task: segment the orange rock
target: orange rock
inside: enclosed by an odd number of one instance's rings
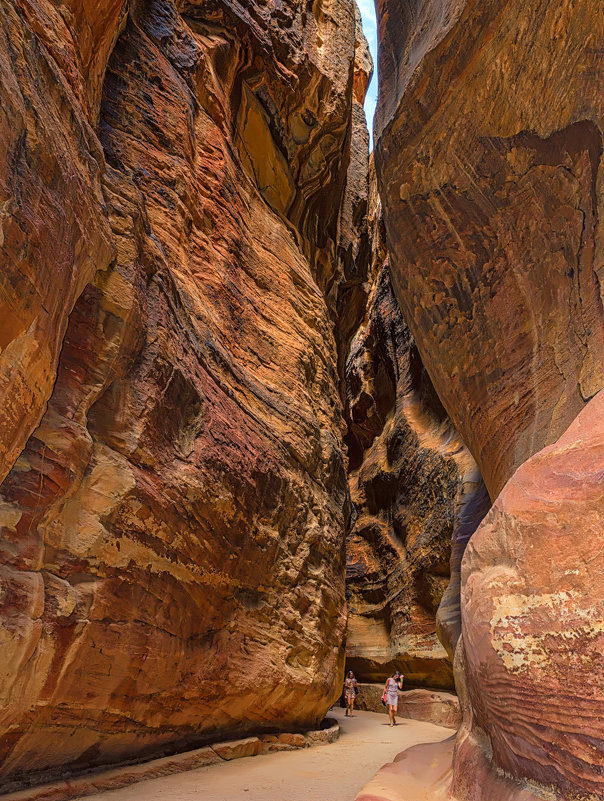
[[[456,738],[451,737],[441,742],[417,745],[398,754],[393,762],[385,765],[365,786],[356,797],[355,801],[450,801],[448,792],[451,778],[451,762]]]
[[[601,259],[597,258],[597,222],[603,215],[602,193],[596,184],[602,146],[601,128],[602,102],[600,53],[604,39],[600,4],[591,0],[564,0],[553,5],[546,0],[497,0],[485,4],[474,0],[443,0],[415,6],[401,0],[378,0],[380,51],[380,92],[376,121],[376,165],[381,192],[394,288],[438,395],[477,462],[493,500],[519,464],[561,435],[591,396],[604,386],[604,324]]]
[[[516,471],[468,545],[463,564],[463,646],[457,652],[464,721],[457,738],[453,758],[452,742],[418,746],[403,752],[365,787],[356,801],[445,801],[528,801],[601,797],[604,747],[604,687],[601,670],[604,562],[600,549],[604,503],[604,392],[597,394],[556,444],[545,448]]]
[[[13,1],[0,24],[2,91],[0,193],[3,256],[2,303],[0,458],[7,474],[1,489],[1,675],[0,774],[5,787],[154,754],[250,732],[317,727],[340,689],[346,619],[343,550],[348,501],[334,325],[343,256],[355,232],[340,246],[339,233],[345,194],[355,210],[363,187],[349,188],[350,136],[355,75],[364,68],[355,57],[356,26],[353,3],[337,3],[327,14],[302,2],[182,4],[161,0],[124,5],[114,0],[94,3]]]
[[[55,380],[59,354],[71,310],[87,283],[99,272],[106,270],[115,254],[102,193],[101,178],[104,168],[104,154],[92,127],[94,121],[72,93],[71,76],[61,71],[46,49],[49,34],[75,71],[73,44],[55,4],[44,0],[34,5],[27,2],[4,3],[0,25],[0,73],[2,77],[2,117],[0,121],[0,425],[0,481],[6,476],[43,414]],[[110,14],[104,23],[108,32],[114,31],[115,21]],[[16,512],[7,512],[7,525],[14,525]],[[103,53],[98,54],[99,68],[104,69]],[[48,33],[57,24],[56,35]]]
[[[603,697],[600,631],[602,590],[599,558],[602,529],[602,401],[598,394],[604,386],[604,321],[600,221],[604,211],[601,188],[602,119],[601,58],[604,36],[600,4],[587,0],[577,2],[448,0],[413,5],[399,0],[379,0],[380,94],[376,124],[376,162],[394,290],[439,398],[477,463],[495,507],[472,538],[462,564],[463,648],[456,648],[456,680],[460,698],[467,697],[465,723],[456,750],[452,799],[477,801],[550,796],[563,799],[603,796]],[[453,587],[440,620],[442,634],[458,632]]]
[[[471,540],[464,559],[462,601],[467,704],[463,734],[458,745],[454,790],[460,799],[490,797],[476,794],[467,774],[468,764],[491,761],[472,752],[492,749],[492,771],[500,769],[520,780],[527,778],[554,789],[564,798],[580,794],[604,794],[604,677],[600,669],[604,640],[604,559],[601,546],[604,506],[604,392],[599,393],[555,444],[545,448],[518,469]]]
[[[387,261],[376,274],[365,321],[353,340],[346,369],[350,489],[356,512],[347,544],[347,589],[349,602],[347,665],[363,681],[380,681],[396,669],[402,670],[407,685],[453,688],[452,655],[459,632],[459,565],[465,544],[488,507],[488,498],[474,462],[442,407],[423,366],[421,358],[392,291]],[[447,596],[439,620],[446,649],[437,637],[436,614],[446,590]],[[455,542],[451,588],[447,590],[449,583],[452,538]]]
[[[263,752],[266,747],[262,740],[256,737],[251,737],[243,739],[225,742],[212,745],[212,749],[224,760],[229,760],[247,757],[257,755]]]
[[[307,747],[308,743],[303,735],[298,733],[281,733],[278,738],[279,743],[281,743],[293,746],[297,748],[302,748]]]

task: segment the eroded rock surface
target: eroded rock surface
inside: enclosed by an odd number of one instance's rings
[[[590,0],[551,4],[546,0],[482,2],[478,0],[412,3],[401,0],[379,0],[380,94],[376,124],[376,159],[395,291],[437,393],[478,464],[493,500],[517,467],[538,450],[557,439],[593,395],[604,385],[604,317],[602,301],[603,263],[598,224],[602,217],[601,53],[604,31],[600,5]]]
[[[381,770],[358,797],[364,801],[411,801],[428,798],[432,801],[519,801],[595,799],[604,796],[602,776],[604,747],[602,658],[604,602],[602,547],[604,496],[604,392],[597,394],[556,444],[546,447],[517,470],[470,541],[463,563],[463,635],[456,653],[456,668],[464,718],[454,749],[446,744],[417,746],[399,754],[394,763]]]
[[[429,722],[446,728],[457,729],[461,722],[461,716],[459,699],[452,693],[425,689],[399,690],[398,701],[397,718],[419,720]],[[384,683],[359,683],[359,692],[355,701],[355,709],[363,710],[388,714],[388,709],[381,701],[384,687]]]
[[[0,53],[4,97],[0,119],[3,265],[2,387],[15,402],[3,404],[2,457],[9,472],[2,486],[1,594],[0,759],[4,787],[55,773],[64,766],[77,770],[254,729],[315,727],[339,691],[344,655],[344,533],[348,494],[342,451],[342,419],[333,328],[342,269],[338,230],[344,196],[355,211],[360,189],[347,187],[353,99],[359,105],[368,68],[352,2],[288,3],[150,2],[92,4],[3,2]]]
[[[446,801],[449,797],[449,789],[451,778],[451,762],[455,744],[455,738],[451,737],[441,742],[421,744],[407,749],[396,756],[393,762],[384,765],[356,796],[355,801]]]
[[[485,750],[493,765],[518,779],[528,777],[568,798],[582,794],[604,796],[604,679],[601,668],[604,645],[604,557],[601,550],[604,531],[604,392],[600,392],[586,407],[562,437],[518,468],[468,545],[463,564],[462,610],[467,698],[464,735],[458,745],[454,789],[460,798],[489,798],[468,794],[470,767],[481,760],[472,752]]]
[[[87,77],[94,68],[89,62],[86,75],[79,67],[95,51],[96,88],[106,63],[107,45],[119,32],[122,2],[100,2],[95,13],[103,19],[101,36],[90,30],[88,39],[83,38],[79,16],[70,29],[54,4],[46,1],[31,7],[29,3],[0,2],[0,64],[2,101],[0,112],[0,318],[0,481],[6,476],[44,412],[54,384],[59,354],[70,311],[94,273],[107,268],[114,254],[101,186],[105,158],[92,126],[98,104],[93,91],[87,91]],[[62,4],[66,14],[70,3]]]
[[[459,562],[465,543],[488,508],[486,494],[475,464],[442,407],[423,366],[419,353],[392,291],[389,266],[386,260],[377,274],[370,297],[366,319],[353,340],[346,371],[349,428],[348,437],[351,496],[356,512],[347,544],[347,589],[349,604],[347,663],[363,681],[381,681],[395,669],[403,670],[406,684],[445,688],[453,686],[452,655],[459,632]],[[446,590],[446,609],[441,614],[444,648],[437,635],[436,615]],[[451,572],[451,542],[455,543]]]
[[[493,501],[501,493],[495,509],[472,539],[463,564],[462,605],[464,649],[457,647],[457,689],[467,693],[467,728],[455,755],[453,797],[463,800],[546,797],[602,797],[602,698],[599,622],[601,618],[599,550],[602,531],[601,400],[594,399],[604,385],[604,316],[602,282],[602,124],[601,57],[604,29],[600,6],[588,0],[550,4],[542,0],[481,3],[476,0],[412,3],[401,0],[378,0],[381,52],[376,159],[394,291],[440,400],[475,458]],[[452,633],[459,626],[447,624],[447,601],[439,621]]]

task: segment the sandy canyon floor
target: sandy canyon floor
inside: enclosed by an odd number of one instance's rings
[[[343,710],[337,708],[328,713],[340,722],[341,738],[332,745],[241,759],[141,783],[117,791],[101,793],[91,797],[98,801],[352,801],[365,784],[384,763],[390,762],[399,751],[418,743],[439,741],[451,736],[451,730],[422,722],[401,719],[396,727],[389,728],[387,716],[369,712],[356,712],[354,718],[346,718]]]

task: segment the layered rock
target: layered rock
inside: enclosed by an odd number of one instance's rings
[[[458,746],[453,791],[461,798],[491,798],[468,793],[468,767],[486,762],[518,779],[528,777],[547,788],[555,788],[562,798],[604,796],[604,678],[602,672],[604,601],[604,557],[601,550],[604,531],[604,392],[599,392],[556,443],[544,449],[518,469],[467,546],[462,575],[463,638],[468,695],[464,731]]]
[[[383,243],[383,238],[380,234],[381,222],[373,162],[369,153],[369,135],[363,105],[366,92],[373,73],[373,64],[366,39],[363,34],[359,9],[355,6],[356,33],[350,153],[345,192],[339,223],[337,273],[328,290],[328,303],[334,310],[335,325],[334,334],[336,338],[338,357],[338,370],[342,403],[346,405],[346,362],[352,340],[365,315],[369,290],[373,274],[373,263],[376,252],[376,242]]]
[[[4,3],[0,65],[8,102],[2,104],[3,191],[4,327],[2,385],[13,401],[4,405],[3,454],[8,474],[2,486],[1,704],[0,759],[4,787],[62,770],[100,765],[252,730],[316,726],[340,689],[345,624],[343,544],[348,492],[342,453],[341,414],[333,323],[342,271],[338,231],[350,157],[353,94],[363,82],[362,44],[352,3],[254,3],[153,1],[130,3],[127,19],[120,4]]]
[[[478,464],[493,499],[518,466],[544,446],[555,441],[604,382],[604,316],[602,303],[601,206],[602,99],[600,53],[604,36],[599,4],[589,0],[552,4],[542,0],[482,3],[475,0],[418,3],[405,0],[379,0],[380,92],[376,122],[376,157],[395,291],[439,397]]]
[[[356,512],[347,543],[347,590],[349,605],[347,664],[364,681],[380,681],[397,668],[404,672],[406,686],[453,687],[452,654],[459,632],[459,564],[465,543],[487,510],[488,500],[474,462],[438,400],[392,291],[389,266],[386,260],[377,274],[370,298],[366,319],[353,340],[346,371],[351,498]],[[446,611],[441,614],[445,648],[437,636],[436,615],[446,589]],[[455,542],[451,587],[447,590],[450,580],[451,542]]]
[[[461,722],[461,716],[459,700],[453,693],[424,689],[414,689],[398,692],[397,718],[418,720],[432,723],[446,728],[457,729]],[[359,692],[355,700],[354,708],[356,709],[388,714],[388,707],[381,702],[384,688],[384,683],[375,684],[359,683]]]
[[[418,3],[382,0],[378,4],[381,50],[376,159],[394,290],[439,398],[475,458],[493,500],[503,491],[501,505],[471,539],[471,557],[465,557],[462,596],[464,649],[457,648],[459,690],[468,682],[467,727],[455,754],[453,795],[462,801],[498,798],[602,796],[601,672],[596,660],[599,606],[596,532],[601,533],[602,504],[596,402],[593,398],[604,385],[604,314],[602,290],[601,217],[602,95],[600,53],[604,39],[600,8],[589,0],[552,5],[541,0],[483,3],[474,0]],[[540,451],[557,440],[577,417],[558,449]],[[571,524],[570,499],[576,498],[576,519]]]
[[[401,754],[372,780],[358,797],[364,801],[410,801],[429,798],[435,801],[492,801],[499,798],[514,801],[593,799],[603,797],[604,711],[602,670],[604,600],[602,547],[604,496],[604,392],[597,394],[558,441],[538,453],[517,470],[470,541],[463,563],[463,645],[457,652],[464,718],[453,756],[452,742],[414,747]]]
[[[70,312],[84,288],[98,270],[106,269],[114,255],[101,186],[105,158],[91,124],[98,109],[98,91],[109,47],[120,29],[122,0],[105,0],[96,10],[103,28],[82,36],[83,9],[69,27],[53,2],[32,5],[2,0],[0,18],[0,72],[2,76],[2,101],[0,108],[0,244],[1,261],[0,280],[0,481],[6,476],[44,412],[54,384],[59,355]],[[96,63],[89,61],[94,51]]]

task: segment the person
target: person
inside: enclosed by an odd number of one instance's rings
[[[398,693],[399,689],[402,689],[403,677],[399,671],[395,671],[393,675],[387,679],[384,688],[384,695],[387,696],[386,701],[388,708],[389,718],[391,727],[396,725],[396,714],[398,706]]]
[[[358,683],[352,670],[350,670],[345,680],[344,687],[344,692],[346,704],[346,716],[353,716],[353,711],[356,695],[358,691],[357,687]]]

